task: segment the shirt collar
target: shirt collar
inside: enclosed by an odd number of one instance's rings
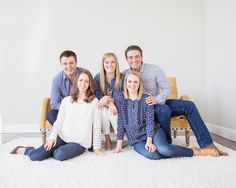
[[[63,76],[63,80],[68,80],[69,82],[69,80],[65,73],[64,72],[65,71],[61,71],[63,72],[62,76]],[[76,69],[76,76],[78,73],[78,66]]]
[[[116,78],[115,76],[111,81],[110,83],[107,82],[107,80],[104,81],[108,84],[114,84],[113,83],[115,82]]]

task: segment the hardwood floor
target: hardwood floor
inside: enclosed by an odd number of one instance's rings
[[[227,147],[231,149],[236,151],[236,142],[233,141],[217,135],[213,134],[211,134],[212,137],[215,142]]]
[[[9,133],[10,134],[6,133],[2,133],[1,135],[0,133],[0,140],[2,144],[6,143],[14,139],[22,137],[41,137],[41,134],[39,133]],[[227,147],[231,149],[236,151],[236,142],[233,141],[217,135],[213,134],[211,134],[212,137],[215,142]]]

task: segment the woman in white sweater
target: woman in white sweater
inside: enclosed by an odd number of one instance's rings
[[[30,147],[18,146],[10,153],[15,154],[21,154],[28,155],[32,161],[39,161],[47,159],[51,157],[61,161],[70,159],[74,157],[78,156],[84,152],[86,148],[90,148],[93,143],[94,150],[96,154],[100,154],[101,140],[101,118],[100,111],[97,104],[98,100],[95,96],[95,88],[92,76],[89,71],[82,71],[76,78],[73,84],[73,88],[71,96],[65,97],[62,101],[59,111],[57,119],[53,126],[53,129],[51,133],[48,141],[43,145],[37,149]]]

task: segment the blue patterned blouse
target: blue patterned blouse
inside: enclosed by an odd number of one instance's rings
[[[125,99],[123,93],[120,92],[116,95],[115,100],[115,104],[117,108],[118,112],[118,121],[117,140],[123,140],[124,134],[126,134],[128,139],[129,144],[132,145],[143,140],[146,140],[148,136],[149,137],[153,137],[156,129],[159,125],[155,123],[154,118],[154,107],[152,104],[151,106],[147,104],[145,100],[149,96],[145,94],[144,94],[140,100],[135,100]]]

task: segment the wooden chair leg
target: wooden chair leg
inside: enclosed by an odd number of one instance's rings
[[[187,146],[189,146],[190,140],[190,130],[187,130],[186,128],[185,133],[185,137]]]
[[[177,136],[177,130],[175,128],[173,132],[173,137],[176,138]]]
[[[41,136],[43,145],[46,141],[46,131],[44,129],[42,132],[41,130]]]

